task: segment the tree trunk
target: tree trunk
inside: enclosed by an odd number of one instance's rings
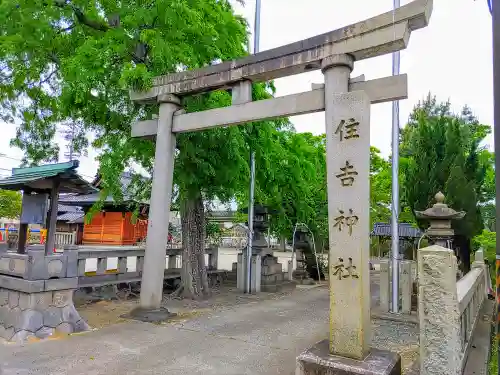
[[[182,271],[181,275],[183,291],[182,296],[186,298],[198,299],[204,296],[208,296],[210,293],[207,273],[205,265],[205,227],[204,204],[200,193],[195,198],[183,199],[181,203],[181,214],[182,236],[183,251],[182,260]]]

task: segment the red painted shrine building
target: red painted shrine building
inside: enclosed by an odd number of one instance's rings
[[[139,204],[139,215],[136,219],[129,208],[137,203],[133,201],[125,199],[123,203],[119,204],[115,203],[112,197],[107,197],[104,201],[101,211],[90,214],[89,212],[93,205],[100,200],[100,192],[88,194],[60,196],[59,203],[65,206],[81,207],[81,212],[63,213],[58,218],[60,222],[68,218],[67,224],[78,224],[83,227],[83,233],[79,238],[79,243],[86,245],[132,245],[145,240],[147,231],[147,216],[150,205],[144,204]],[[128,186],[131,182],[132,176],[127,173],[121,175],[122,191],[126,191]],[[101,189],[103,183],[99,175],[91,184],[97,189]]]

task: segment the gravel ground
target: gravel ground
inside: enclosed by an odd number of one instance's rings
[[[167,301],[170,310],[180,313],[178,317],[165,324],[157,325],[126,320],[119,317],[137,305],[137,301],[113,302],[100,302],[78,308],[81,314],[86,317],[91,325],[99,329],[93,332],[21,346],[7,345],[0,350],[0,363],[5,375],[17,374],[60,375],[70,373],[74,375],[102,374],[117,375],[156,374],[183,375],[187,374],[213,375],[290,375],[294,373],[296,355],[327,336],[329,300],[327,286],[274,294],[263,293],[256,296],[242,296],[229,287],[214,291],[213,297],[206,301],[189,301],[177,300]],[[374,335],[373,346],[402,353],[404,368],[410,368],[418,342],[415,325],[376,320],[373,324]]]

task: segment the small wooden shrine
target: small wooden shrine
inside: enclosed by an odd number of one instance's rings
[[[23,191],[22,209],[18,237],[18,247],[17,251],[20,255],[25,253],[28,236],[28,225],[33,224],[44,226],[47,230],[47,237],[45,243],[45,254],[52,254],[54,247],[59,195],[66,193],[87,194],[97,190],[75,172],[80,163],[75,161],[24,168],[14,168],[11,176],[0,180],[0,189]]]
[[[423,233],[416,227],[409,223],[398,223],[399,242],[400,248],[402,253],[406,259],[416,259],[415,252],[417,249],[418,240],[422,237]],[[374,224],[373,229],[370,235],[373,238],[377,238],[376,253],[371,255],[381,257],[386,253],[390,252],[390,243],[392,232],[391,223],[383,223],[379,222]]]
[[[95,192],[90,194],[61,197],[60,202],[65,205],[81,207],[85,216],[83,227],[82,245],[132,245],[145,240],[147,231],[147,214],[150,206],[144,203],[140,205],[140,213],[138,218],[134,219],[133,214],[130,210],[131,203],[134,203],[131,198],[120,204],[116,203],[111,196],[107,197],[104,201],[103,206],[101,211],[87,215],[94,204],[100,200],[100,192]],[[121,175],[121,181],[124,193],[126,192],[132,178],[131,174],[125,173]],[[97,189],[102,189],[102,178],[98,175],[91,185]]]

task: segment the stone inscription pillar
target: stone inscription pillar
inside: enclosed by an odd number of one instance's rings
[[[322,69],[325,79],[325,110],[327,149],[327,176],[330,256],[329,261],[330,301],[330,354],[357,359],[364,359],[369,351],[371,335],[370,309],[369,258],[369,197],[370,181],[369,177],[370,157],[370,100],[364,92],[348,92],[349,77],[353,67],[353,59],[347,55],[334,55],[322,61]]]
[[[144,270],[142,275],[140,299],[140,309],[160,309],[162,298],[166,250],[168,238],[168,227],[171,201],[176,137],[172,130],[174,112],[178,110],[180,102],[178,98],[172,95],[164,95],[158,98],[160,105],[158,124],[158,130],[156,139],[155,162],[153,176],[150,210],[144,262]]]

